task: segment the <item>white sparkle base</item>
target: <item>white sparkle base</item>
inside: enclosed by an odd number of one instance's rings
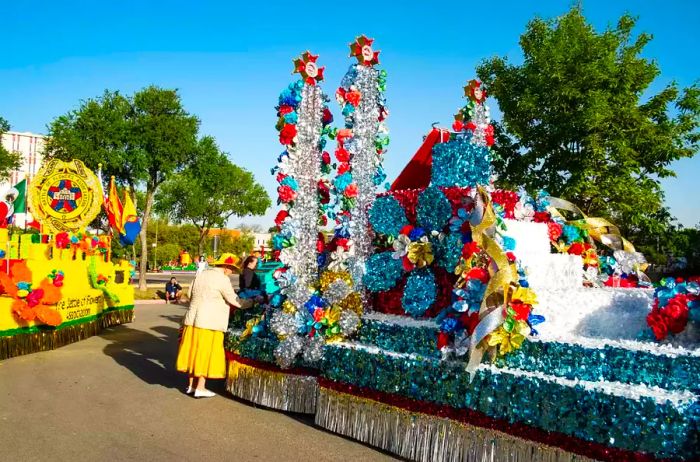
[[[583,262],[580,256],[564,254],[552,254],[547,225],[543,223],[527,222],[506,219],[505,221],[506,229],[504,235],[515,240],[515,247],[514,252],[527,276],[529,285],[535,290],[552,289],[577,289],[583,286]]]

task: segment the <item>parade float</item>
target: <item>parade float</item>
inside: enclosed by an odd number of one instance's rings
[[[385,192],[376,193],[385,180],[381,164],[388,139],[384,121],[388,114],[383,97],[386,74],[377,68],[378,57],[371,40],[361,36],[349,47],[357,62],[351,66],[336,93],[345,124],[335,129],[320,86],[324,70],[309,51],[294,62],[300,78],[281,93],[277,109],[279,138],[285,149],[275,167],[280,205],[273,245],[283,267],[275,274],[279,290],[268,294],[268,302],[233,317],[227,340],[230,361],[227,388],[233,395],[275,409],[313,414],[319,426],[412,460],[429,461],[616,461],[697,460],[700,456],[700,304],[698,280],[664,280],[654,288],[644,273],[645,260],[610,221],[584,215],[574,204],[541,191],[533,195],[496,188],[491,169],[493,135],[483,85],[474,79],[465,86],[466,104],[456,114],[451,129],[433,128],[401,174]],[[335,140],[334,158],[326,151],[328,140]]]
[[[37,233],[28,233],[15,228],[11,234],[6,226],[0,230],[0,359],[41,351],[49,350],[90,337],[107,327],[133,320],[134,294],[129,284],[132,267],[126,262],[115,264],[111,262],[111,235],[93,235],[86,230],[87,226],[99,213],[104,199],[102,186],[96,175],[77,160],[66,162],[54,159],[49,161],[39,170],[27,193],[35,217],[41,226]]]

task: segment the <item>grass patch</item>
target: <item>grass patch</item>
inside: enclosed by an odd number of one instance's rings
[[[154,288],[148,288],[147,290],[143,291],[136,289],[134,291],[134,298],[137,300],[144,300],[163,299],[159,296],[158,292],[162,292],[162,290]]]

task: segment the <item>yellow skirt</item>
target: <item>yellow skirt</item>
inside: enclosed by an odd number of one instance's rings
[[[198,328],[191,326],[184,326],[181,343],[180,342],[176,365],[177,370],[181,372],[185,372],[196,377],[202,377],[216,379],[226,378],[226,362],[224,348],[224,332]]]

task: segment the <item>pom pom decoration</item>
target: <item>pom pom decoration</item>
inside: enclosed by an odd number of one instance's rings
[[[458,186],[463,187],[488,184],[491,174],[491,153],[487,147],[474,144],[468,138],[458,138],[445,143],[436,144],[433,149],[432,184],[436,186]]]
[[[364,284],[371,292],[382,292],[391,289],[397,283],[403,272],[403,268],[401,260],[394,259],[389,251],[372,255],[367,262],[366,273],[364,277]]]
[[[383,196],[376,199],[369,212],[369,221],[375,233],[387,235],[393,237],[397,237],[401,229],[408,224],[405,213],[401,206],[395,198],[391,196]]]
[[[435,300],[436,296],[436,285],[434,276],[432,272],[425,270],[419,270],[411,273],[408,278],[402,299],[402,303],[407,313],[414,317],[422,316],[425,312]]]
[[[449,201],[441,190],[434,186],[430,186],[418,195],[417,220],[421,227],[434,231],[441,231],[446,225],[452,214],[452,208]]]

